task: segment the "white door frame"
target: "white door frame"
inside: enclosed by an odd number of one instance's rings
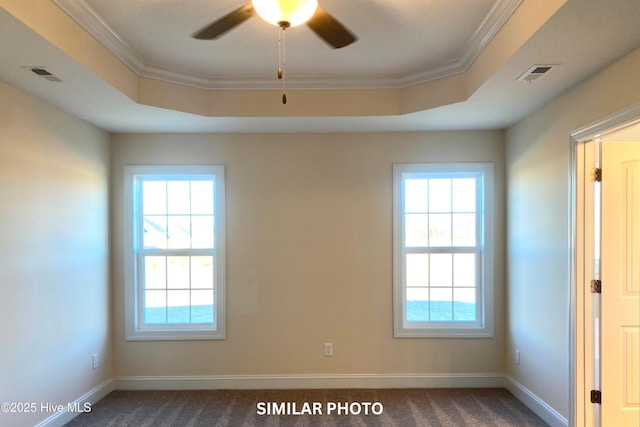
[[[584,350],[593,328],[585,318],[585,304],[586,282],[591,279],[584,277],[584,229],[578,229],[584,225],[579,216],[583,214],[584,206],[577,191],[579,186],[578,180],[583,176],[577,176],[581,166],[577,164],[577,153],[580,145],[596,138],[601,135],[640,121],[640,101],[624,109],[575,130],[570,134],[569,219],[569,270],[570,284],[569,307],[570,346],[569,357],[570,374],[569,383],[570,388],[569,393],[570,405],[569,426],[578,427],[592,427],[586,424],[589,419],[586,397],[589,392],[587,388],[589,381],[585,373],[585,367],[590,365]]]

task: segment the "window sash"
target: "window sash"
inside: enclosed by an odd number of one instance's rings
[[[218,301],[216,296],[218,287],[216,281],[215,269],[217,270],[215,250],[159,250],[155,249],[151,250],[147,249],[138,253],[137,258],[138,273],[137,300],[136,320],[139,330],[156,330],[171,329],[176,330],[189,329],[216,330],[216,316],[213,316],[212,322],[203,322],[199,323],[187,322],[145,323],[146,296],[145,291],[163,291],[167,292],[176,291],[206,291],[211,290],[213,294],[212,310],[217,311]],[[201,287],[195,288],[192,286],[191,265],[189,271],[190,275],[189,282],[187,287],[171,287],[166,282],[164,288],[151,288],[147,287],[147,281],[145,275],[145,259],[152,256],[167,257],[187,257],[212,256],[214,265],[214,272],[211,287]],[[191,303],[191,298],[188,306],[190,313],[195,305]],[[168,266],[165,264],[165,275],[168,275]],[[167,301],[166,308],[171,307]]]
[[[166,230],[168,234],[169,228],[169,218],[188,217],[190,230],[189,236],[190,248],[172,248],[168,246],[165,248],[156,248],[160,250],[185,249],[208,249],[208,247],[203,247],[193,248],[193,218],[199,218],[212,217],[213,221],[212,249],[216,247],[216,228],[218,228],[218,220],[216,217],[219,202],[217,201],[216,186],[216,175],[211,173],[203,174],[172,174],[137,175],[135,178],[135,191],[134,196],[137,203],[135,207],[136,231],[136,239],[135,248],[137,252],[153,249],[144,247],[144,219],[150,217],[167,218]],[[143,210],[144,196],[143,187],[146,182],[163,182],[167,183],[174,182],[212,182],[212,191],[213,211],[209,214],[194,213],[190,211],[187,213],[170,213],[169,192],[165,192],[165,206],[164,213],[148,213]],[[189,206],[193,207],[193,198],[191,192],[189,192]],[[171,243],[167,237],[167,244]]]
[[[432,250],[439,248],[453,248],[457,246],[453,244],[453,222],[450,227],[451,233],[451,245],[447,246],[407,246],[406,241],[406,216],[418,214],[431,215],[446,214],[451,215],[463,213],[471,213],[475,214],[475,245],[461,247],[483,248],[484,242],[484,225],[483,221],[484,215],[484,198],[482,197],[484,192],[484,173],[472,171],[468,172],[456,172],[434,171],[426,172],[422,171],[418,172],[402,172],[400,179],[401,193],[400,207],[402,218],[402,244],[403,250],[414,249],[412,248],[423,249],[428,248]],[[466,178],[475,179],[475,204],[473,212],[461,212],[453,210],[453,207],[447,211],[440,211],[436,212],[428,210],[422,211],[406,211],[406,181],[424,179],[428,180],[439,179],[463,179]]]
[[[483,279],[482,275],[483,253],[480,249],[468,248],[464,248],[455,248],[455,250],[442,250],[439,248],[434,251],[419,251],[413,250],[403,252],[402,263],[402,314],[403,324],[405,328],[414,329],[425,329],[432,328],[439,329],[460,328],[464,327],[471,328],[477,328],[482,326],[483,322]],[[429,284],[425,286],[408,286],[407,281],[406,254],[423,254],[427,255],[434,254],[472,254],[476,256],[473,275],[474,279],[474,286],[456,286],[452,279],[452,284],[449,286],[432,286]],[[438,320],[412,321],[408,320],[407,293],[408,288],[414,289],[418,288],[435,289],[451,289],[452,293],[456,289],[469,289],[473,288],[475,299],[475,320],[471,321],[457,320],[446,321]],[[452,297],[452,306],[456,301]],[[434,300],[428,299],[429,303]],[[454,277],[455,269],[452,274]]]

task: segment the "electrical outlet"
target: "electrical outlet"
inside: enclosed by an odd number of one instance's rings
[[[333,356],[333,343],[324,343],[324,356],[328,357]]]
[[[514,358],[515,360],[515,364],[518,365],[520,364],[520,351],[519,349],[515,349]]]
[[[99,365],[98,356],[97,352],[96,354],[95,352],[92,356],[93,369],[97,369]]]

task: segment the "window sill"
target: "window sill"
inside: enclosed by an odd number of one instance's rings
[[[180,331],[128,331],[125,336],[126,341],[173,341],[196,340],[223,340],[226,338],[224,332],[218,331],[204,331],[198,330],[188,331],[182,330]]]
[[[462,328],[458,329],[446,328],[424,327],[426,328],[399,328],[394,331],[394,338],[495,338],[494,331],[487,328]]]

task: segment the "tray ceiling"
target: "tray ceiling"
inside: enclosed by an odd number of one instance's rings
[[[331,49],[304,25],[286,30],[287,80],[292,87],[323,88],[403,87],[465,71],[523,0],[348,0],[321,0],[320,5],[356,34],[359,41],[342,49]],[[267,88],[277,86],[279,82],[274,79],[278,52],[278,28],[255,16],[216,40],[204,41],[189,37],[195,30],[245,4],[244,0],[53,0],[79,23],[140,75],[207,88]]]
[[[281,88],[277,79],[277,29],[255,16],[217,41],[198,41],[189,37],[196,29],[244,4],[241,0],[0,0],[0,79],[79,118],[111,132],[381,132],[507,128],[608,65],[640,47],[640,2],[636,0],[528,0],[516,1],[462,0],[319,0],[321,6],[354,32],[360,40],[344,49],[333,50],[306,27],[290,29],[287,37],[288,105],[279,103]],[[537,64],[554,64],[554,71],[530,84],[516,79]],[[49,71],[59,82],[51,81],[31,71],[35,67]]]

